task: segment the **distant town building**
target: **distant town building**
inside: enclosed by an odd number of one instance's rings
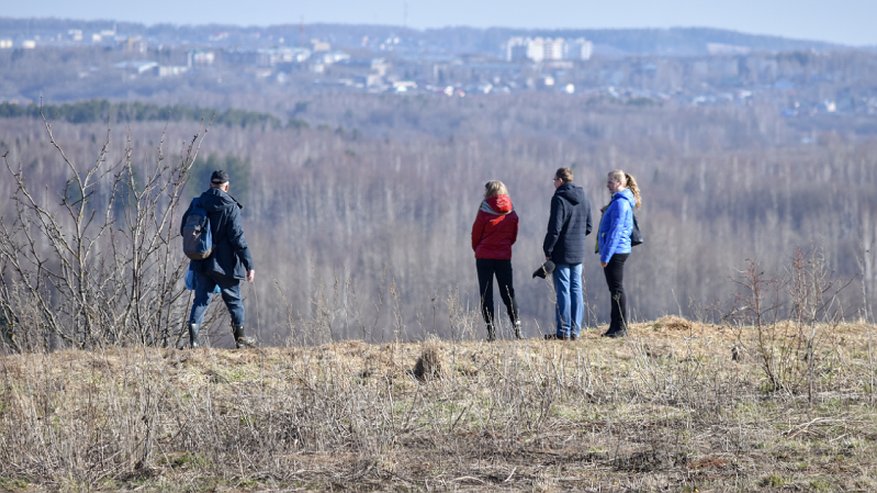
[[[372,59],[370,67],[373,73],[379,77],[384,77],[387,73],[390,68],[390,64],[386,60],[382,58]]]
[[[566,43],[565,48],[565,59],[583,61],[589,60],[593,54],[593,43],[587,39],[581,38],[577,38]]]
[[[187,72],[188,67],[184,66],[158,66],[157,69],[157,75],[160,77],[165,77],[178,76],[183,74]]]
[[[321,59],[324,64],[331,64],[343,62],[350,60],[350,55],[346,53],[338,51],[330,52],[323,53]]]
[[[195,66],[208,66],[214,64],[216,57],[215,52],[211,51],[194,50],[188,52],[187,61],[187,66],[191,68]]]
[[[401,42],[401,38],[398,36],[390,36],[380,43],[379,48],[380,51],[393,51]]]
[[[392,91],[396,93],[403,93],[411,91],[417,89],[417,83],[413,81],[405,80],[400,80],[392,82]]]
[[[311,46],[311,50],[315,53],[322,52],[327,52],[331,50],[331,44],[325,41],[317,39],[311,39],[310,42]]]
[[[115,64],[114,66],[133,75],[141,75],[143,74],[157,71],[159,66],[157,62],[145,60],[135,60],[133,61],[126,61]]]
[[[530,61],[535,62],[569,60],[589,60],[592,54],[593,45],[590,41],[580,38],[568,41],[563,38],[521,37],[512,37],[506,44],[506,59],[510,61]]]
[[[29,39],[27,40],[22,41],[21,45],[23,49],[35,49],[36,47],[36,41],[34,40]]]
[[[307,60],[311,54],[310,50],[303,48],[274,48],[270,49],[262,49],[258,50],[258,66],[273,66],[282,63],[301,63]]]
[[[529,60],[537,63],[548,60],[563,60],[564,44],[563,38],[527,38],[517,37],[509,40],[507,44],[507,58],[511,61],[520,61]]]
[[[511,38],[507,44],[506,52],[507,54],[506,58],[508,61],[519,62],[528,60],[528,54],[527,52],[528,48],[527,43],[523,42],[523,38]]]
[[[126,52],[130,53],[145,54],[147,50],[148,46],[146,41],[142,37],[138,36],[133,36],[127,38],[124,43],[124,48]]]
[[[11,49],[13,46],[13,41],[10,39],[0,39],[0,49]]]

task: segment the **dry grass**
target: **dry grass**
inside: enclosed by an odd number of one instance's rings
[[[578,341],[425,342],[372,345],[354,341],[309,348],[270,348],[242,351],[212,349],[186,351],[134,348],[3,357],[0,417],[0,490],[278,491],[305,490],[746,491],[877,491],[877,355],[874,348],[875,326],[851,324],[819,328],[828,332],[818,348],[813,397],[768,391],[751,329],[733,330],[666,316],[654,322],[634,325],[629,338],[610,341],[591,332]]]

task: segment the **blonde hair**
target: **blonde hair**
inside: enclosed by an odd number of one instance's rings
[[[640,208],[642,204],[640,191],[634,176],[622,170],[614,170],[609,172],[608,176],[613,180],[621,183],[633,193],[635,200],[635,207]]]
[[[566,167],[558,168],[555,174],[555,178],[559,178],[565,183],[571,183],[574,178],[573,169]]]
[[[484,197],[489,198],[498,195],[508,195],[508,191],[506,185],[502,182],[498,180],[490,180],[485,185],[485,190]]]

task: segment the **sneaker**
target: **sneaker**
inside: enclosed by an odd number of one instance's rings
[[[487,339],[488,342],[492,342],[496,340],[496,333],[495,329],[491,324],[487,325],[487,330],[488,334]]]

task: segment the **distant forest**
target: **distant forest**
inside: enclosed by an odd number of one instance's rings
[[[298,101],[297,116],[308,125],[215,125],[208,128],[187,193],[193,195],[206,187],[205,173],[217,166],[231,169],[233,194],[244,204],[244,226],[256,260],[257,283],[246,291],[250,324],[264,340],[316,343],[344,337],[378,341],[436,336],[461,338],[461,325],[473,328],[468,337],[483,337],[477,313],[477,284],[469,234],[486,180],[499,178],[507,184],[522,224],[512,263],[526,334],[535,337],[553,324],[553,292],[549,283],[529,277],[542,259],[541,246],[556,167],[571,166],[596,210],[608,201],[604,175],[619,167],[637,176],[645,203],[638,216],[646,243],[633,251],[625,277],[634,321],[646,321],[669,313],[720,324],[740,306],[741,277],[750,260],[756,262],[769,280],[786,276],[797,250],[824,257],[830,289],[825,296],[849,318],[870,318],[877,280],[875,272],[877,145],[874,134],[857,132],[858,121],[791,123],[771,104],[698,108],[673,105],[632,106],[581,97],[534,93],[514,96],[451,98],[439,96],[325,95]],[[28,181],[41,184],[39,200],[56,205],[70,178],[70,170],[48,142],[40,119],[17,117],[0,120],[0,151],[12,165],[21,165]],[[165,122],[133,119],[110,126],[107,162],[122,159],[128,146],[137,172],[146,176],[162,154],[177,159],[200,125],[188,119]],[[96,159],[109,130],[104,122],[67,123],[61,115],[53,127],[59,144],[75,164],[84,165]],[[585,260],[587,324],[607,323],[609,299],[596,256]],[[188,308],[183,296],[171,325],[182,327]],[[0,197],[15,194],[15,182],[5,176],[0,182]],[[0,274],[11,284],[8,258],[0,255]],[[794,307],[777,306],[770,316],[785,317]],[[215,334],[227,334],[227,321],[215,323]],[[2,208],[7,220],[15,215],[12,201]],[[173,288],[182,292],[182,279],[171,279]],[[223,319],[219,302],[210,310]]]
[[[104,100],[92,100],[58,105],[54,104],[45,105],[31,104],[24,105],[5,102],[0,103],[0,118],[14,118],[18,117],[45,118],[51,121],[63,121],[76,124],[85,123],[108,123],[113,124],[133,122],[158,121],[166,122],[187,121],[203,121],[209,124],[244,128],[248,126],[265,126],[278,127],[282,125],[279,119],[271,115],[244,110],[228,109],[219,111],[211,109],[182,105],[160,105],[140,102],[122,103],[114,103]]]

